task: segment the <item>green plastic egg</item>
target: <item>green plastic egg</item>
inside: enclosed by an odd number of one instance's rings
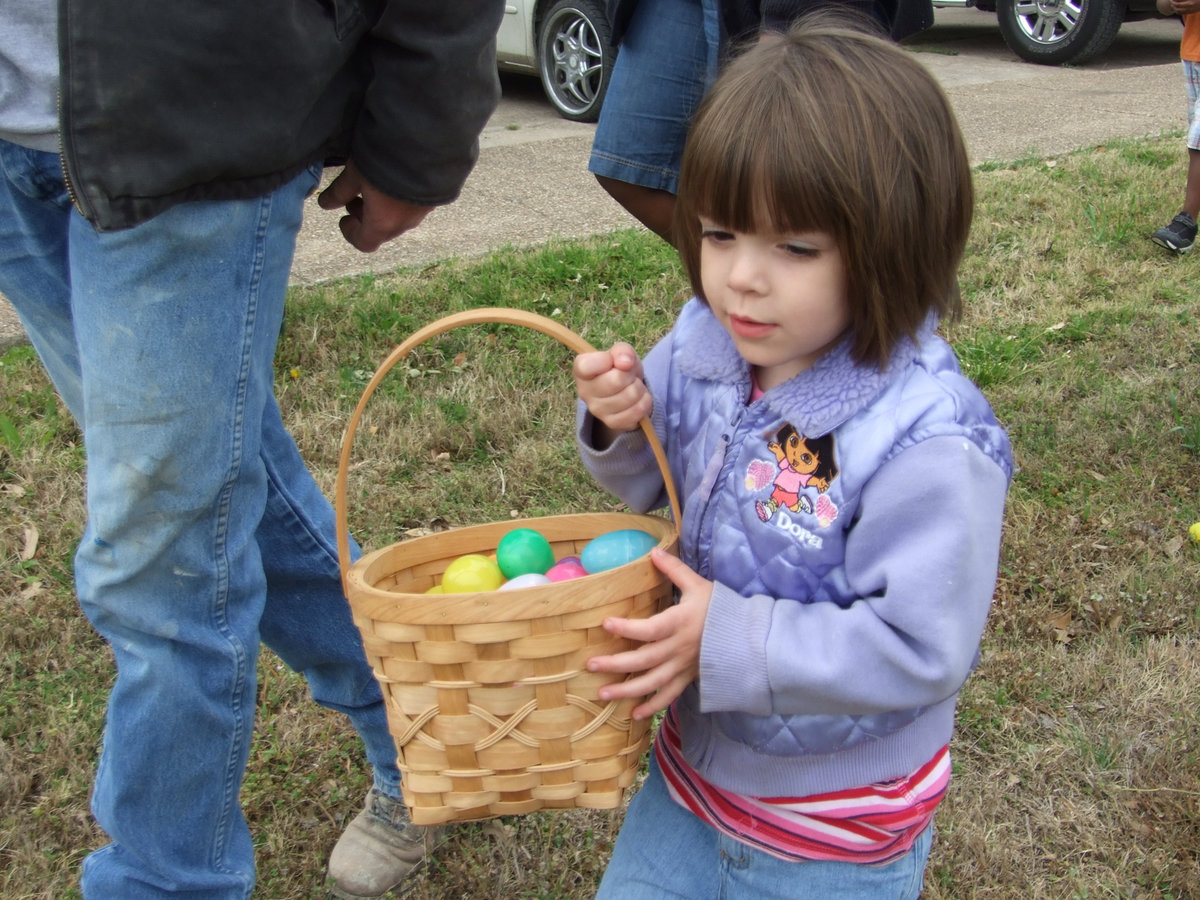
[[[554,551],[546,538],[535,530],[528,528],[517,528],[504,535],[497,547],[496,556],[499,567],[504,576],[510,579],[529,573],[543,574],[555,564]]]

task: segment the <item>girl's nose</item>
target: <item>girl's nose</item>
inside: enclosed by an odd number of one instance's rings
[[[730,288],[742,293],[760,293],[765,290],[764,277],[764,270],[758,253],[750,248],[737,248],[732,253],[728,277],[728,283]]]

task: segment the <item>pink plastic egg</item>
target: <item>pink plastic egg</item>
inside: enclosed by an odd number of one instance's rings
[[[546,577],[552,582],[560,582],[577,578],[582,577],[588,574],[584,568],[576,561],[565,559],[558,562],[545,573]]]

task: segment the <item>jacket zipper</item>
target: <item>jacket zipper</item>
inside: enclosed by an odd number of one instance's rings
[[[78,213],[86,219],[87,215],[72,182],[68,165],[63,112],[61,81],[62,77],[60,72],[60,86],[56,93],[56,107],[58,115],[59,127],[58,134],[60,167],[64,185],[71,203]]]
[[[705,533],[707,528],[711,528],[710,510],[714,501],[713,496],[718,484],[723,483],[728,463],[729,449],[745,414],[744,406],[729,423],[726,432],[722,434],[714,451],[710,456],[706,464],[705,474],[698,493],[702,497],[703,507],[695,520],[694,546],[699,547],[703,538],[712,536]],[[703,577],[711,578],[711,553],[708,558],[696,561],[704,571],[697,570]]]

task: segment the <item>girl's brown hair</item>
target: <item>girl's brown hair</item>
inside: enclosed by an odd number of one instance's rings
[[[851,314],[852,354],[857,362],[883,368],[900,338],[914,335],[932,310],[945,319],[959,313],[957,271],[970,229],[974,197],[967,152],[951,107],[934,78],[903,49],[836,16],[819,14],[803,18],[789,33],[757,43],[729,63],[701,105],[689,133],[681,169],[673,232],[694,291],[701,297],[699,219],[705,217],[732,231],[793,233],[816,230],[832,234],[845,261]]]

